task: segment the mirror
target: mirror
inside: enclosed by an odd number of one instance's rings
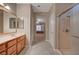
[[[17,21],[17,29],[24,29],[24,19],[22,18],[18,18]]]
[[[17,28],[16,23],[16,16],[11,13],[5,11],[0,9],[0,34],[11,33],[16,32],[16,26]]]

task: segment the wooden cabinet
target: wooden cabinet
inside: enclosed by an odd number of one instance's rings
[[[25,46],[25,41],[26,43],[25,36],[21,36],[23,37],[18,38],[18,42],[17,49],[17,53],[18,55]]]
[[[23,50],[26,45],[26,39],[27,41],[26,36],[27,35],[22,35],[24,36],[21,36],[17,38],[11,40],[2,44],[0,44],[0,55],[14,55],[18,54]]]
[[[16,39],[14,39],[12,40],[7,43],[7,54],[10,55],[14,53],[15,51],[16,53],[16,42],[17,44]]]

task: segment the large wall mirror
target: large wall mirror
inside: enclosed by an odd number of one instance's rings
[[[16,32],[17,28],[16,30],[17,26],[16,23],[17,25],[16,19],[17,19],[16,15],[12,14],[14,13],[9,12],[9,10],[8,10],[3,7],[1,7],[0,10],[0,34],[11,33]],[[2,8],[2,9],[1,10],[1,8]]]

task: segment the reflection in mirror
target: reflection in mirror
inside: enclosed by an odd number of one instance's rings
[[[24,19],[22,18],[23,19],[19,18],[17,20],[17,28],[20,29],[24,29]]]
[[[11,29],[15,29],[16,27],[16,18],[12,17],[13,18],[9,18],[9,28]]]
[[[16,16],[15,16],[10,13],[6,12],[2,10],[0,10],[0,34],[9,33],[16,32]]]

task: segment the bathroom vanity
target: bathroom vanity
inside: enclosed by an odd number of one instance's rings
[[[9,37],[7,36],[6,38],[2,38],[2,41],[0,37],[0,55],[18,55],[24,48],[28,46],[27,39],[25,34],[22,35],[15,35],[15,37]]]
[[[26,36],[26,34],[22,33],[25,31],[21,32],[16,29],[23,30],[24,28],[24,24],[23,26],[24,22],[23,23],[22,19],[19,19],[22,17],[18,17],[15,12],[11,9],[9,9],[5,8],[6,4],[4,4],[5,6],[0,5],[0,55],[16,55],[20,54],[20,53],[24,48],[28,46],[28,42]],[[19,33],[18,34],[18,32],[19,32]]]

